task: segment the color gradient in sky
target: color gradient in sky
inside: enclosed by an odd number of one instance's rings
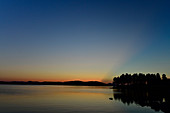
[[[94,80],[111,81],[113,76],[116,76],[123,73],[155,73],[159,72],[161,74],[165,73],[170,78],[170,43],[170,2],[167,0],[0,0],[0,80],[24,80],[53,81],[76,80]]]

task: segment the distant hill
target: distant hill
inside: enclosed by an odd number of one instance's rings
[[[59,82],[50,82],[46,81],[42,82],[36,81],[26,81],[28,82],[20,81],[0,81],[0,84],[4,84],[17,85],[70,85],[85,86],[112,86],[112,84],[110,83],[105,83],[97,81],[86,81],[88,82],[80,81],[73,81]]]

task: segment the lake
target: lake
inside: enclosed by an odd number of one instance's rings
[[[112,87],[106,86],[70,86],[48,85],[0,85],[0,113],[156,113],[163,113],[162,111],[158,111],[156,112],[155,110],[148,106],[142,106],[133,102],[123,102],[123,101],[122,97],[118,96],[121,92],[111,89],[110,88]]]

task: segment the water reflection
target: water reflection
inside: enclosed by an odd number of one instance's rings
[[[138,89],[124,89],[120,90],[116,90],[120,92],[121,93],[114,93],[115,91],[113,92],[114,100],[120,101],[125,104],[128,105],[134,104],[144,107],[149,107],[154,110],[157,111],[163,111],[165,113],[170,113],[170,93],[166,90],[163,89],[159,90],[154,90]],[[110,99],[111,101],[111,98]]]
[[[98,87],[78,86],[44,86],[18,85],[0,85],[0,113],[81,113],[94,113],[103,112],[108,113],[113,110],[112,109],[112,105],[109,106],[108,100],[107,99],[112,93],[109,87]]]
[[[111,102],[108,98],[112,96],[113,92],[111,88],[106,86],[102,87],[84,86],[53,86],[51,85],[47,86],[43,85],[41,86],[35,85],[37,86],[25,85],[0,85],[0,113],[147,113],[155,113],[155,111],[147,107],[143,108],[136,105],[128,106],[127,106],[116,100],[119,100],[124,97],[122,96],[126,93],[122,93],[119,95],[117,95],[121,93],[119,91],[114,91],[115,98],[116,99],[112,98]],[[168,100],[165,97],[162,101],[164,102]],[[126,102],[125,100],[126,98],[122,99]],[[162,113],[161,111],[158,113]]]

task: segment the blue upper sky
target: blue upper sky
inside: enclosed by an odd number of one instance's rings
[[[131,73],[139,72],[148,73],[166,73],[170,78],[170,69],[169,71],[170,63],[170,16],[170,2],[167,0],[0,0],[0,79],[5,80],[72,80],[76,79],[85,80],[110,80],[112,77],[126,72]]]

